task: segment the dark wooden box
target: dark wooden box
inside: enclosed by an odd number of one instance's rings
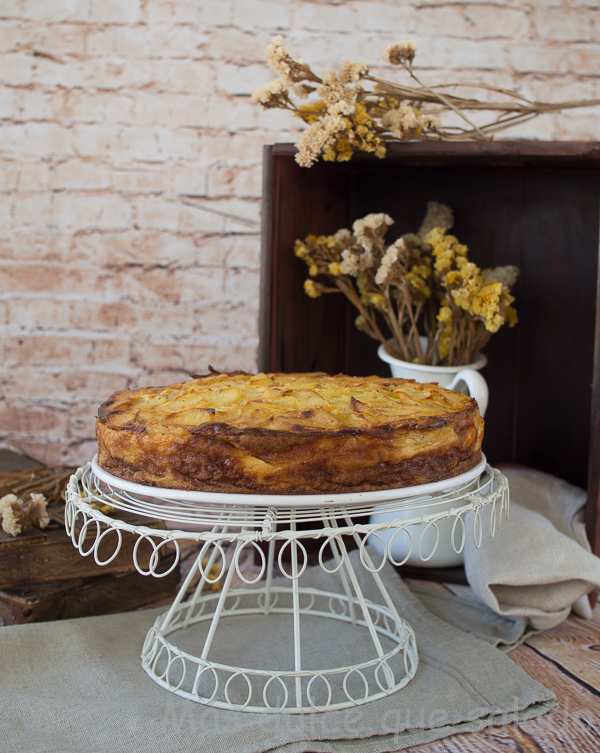
[[[24,585],[0,591],[0,624],[12,625],[115,613],[133,610],[156,602],[162,599],[174,597],[178,587],[180,570],[177,564],[172,572],[161,578],[141,575],[137,570],[112,574],[96,574],[92,577],[82,577],[46,583]],[[165,553],[163,548],[161,570],[166,571],[174,564],[175,552]]]
[[[310,371],[343,372],[355,375],[390,374],[376,356],[376,343],[354,329],[355,310],[341,296],[328,295],[312,301],[302,292],[307,267],[292,254],[294,240],[310,233],[329,234],[371,212],[387,212],[397,221],[387,237],[391,240],[419,227],[428,201],[437,199],[455,209],[454,233],[469,246],[471,259],[483,267],[515,263],[523,273],[515,291],[520,322],[517,328],[498,332],[485,350],[490,360],[484,374],[491,390],[483,450],[492,464],[518,463],[550,472],[589,490],[587,524],[594,551],[600,554],[600,413],[598,409],[599,359],[597,343],[600,324],[597,305],[600,202],[600,143],[503,141],[494,143],[410,143],[391,146],[384,161],[359,153],[348,163],[320,163],[307,170],[294,163],[295,147],[285,144],[265,147],[259,368],[264,371]]]

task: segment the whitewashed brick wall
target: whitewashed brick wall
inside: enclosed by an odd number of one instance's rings
[[[388,43],[409,37],[419,44],[418,66],[427,81],[471,80],[516,87],[529,96],[551,99],[600,97],[600,0],[484,0],[455,3],[442,0],[339,1],[269,0],[0,0],[0,308],[1,360],[0,443],[18,447],[47,462],[80,462],[92,455],[95,408],[113,391],[130,385],[169,383],[204,367],[254,369],[256,364],[259,269],[259,232],[262,144],[295,140],[297,123],[280,111],[264,112],[249,101],[253,88],[273,78],[263,63],[263,50],[274,34],[283,34],[291,52],[323,70],[345,57],[364,60],[383,73],[379,54]],[[550,139],[600,139],[598,110],[539,119],[512,132],[513,136]]]

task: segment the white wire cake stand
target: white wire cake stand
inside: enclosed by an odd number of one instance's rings
[[[439,525],[451,520],[451,545],[458,554],[464,547],[468,526],[478,547],[484,534],[480,508],[490,506],[490,535],[494,536],[503,515],[508,516],[508,486],[506,478],[484,460],[477,468],[456,478],[411,488],[336,495],[285,496],[187,492],[143,486],[119,479],[100,469],[95,459],[72,475],[66,493],[65,525],[82,556],[92,556],[99,565],[109,564],[119,553],[125,531],[138,536],[132,555],[138,572],[160,578],[172,571],[180,560],[182,539],[202,544],[194,563],[168,611],[157,618],[148,633],[142,651],[142,667],[155,682],[181,697],[214,707],[252,712],[298,714],[337,710],[359,705],[393,694],[413,679],[419,663],[414,630],[398,613],[380,575],[387,559],[397,566],[407,561],[414,546],[423,560],[430,558],[440,542]],[[235,618],[252,616],[261,620],[287,620],[283,642],[288,644],[289,661],[273,669],[273,661],[254,662],[259,666],[234,666],[223,660],[223,651],[214,659],[215,642]],[[363,630],[365,654],[342,666],[316,666],[310,648],[300,637],[309,620],[319,620],[324,641],[328,630]],[[318,542],[318,563],[331,585],[327,590],[306,584],[309,540]],[[167,530],[128,523],[96,508],[106,506],[166,522]],[[177,645],[167,638],[178,631],[180,637],[195,629],[202,629],[194,653]],[[395,537],[405,535],[409,540],[408,555],[401,561],[394,561],[391,551]],[[159,551],[166,546],[175,549],[175,559],[169,571],[158,573]],[[259,564],[250,578],[240,565],[249,548],[255,549]],[[375,523],[357,522],[374,512],[398,513],[399,518]],[[138,557],[142,541],[151,546],[150,564],[143,568]],[[424,534],[435,530],[433,552],[420,552]],[[254,634],[244,664],[251,664],[256,638]],[[377,593],[377,600],[364,597],[365,576],[369,582],[369,594]],[[382,557],[367,545],[376,537]],[[422,534],[413,542],[414,525],[421,525]],[[380,533],[396,529],[387,544]],[[350,554],[346,542],[353,541],[359,552]],[[107,557],[99,553],[100,546],[114,551]],[[275,562],[282,577],[275,577]],[[233,586],[234,574],[241,586]],[[330,640],[340,643],[338,634]]]

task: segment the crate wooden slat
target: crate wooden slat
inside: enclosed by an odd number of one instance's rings
[[[70,580],[21,586],[0,591],[0,619],[6,625],[12,625],[113,613],[132,610],[175,595],[179,580],[179,566],[161,579],[142,575],[136,571],[116,574],[74,578]],[[161,565],[166,572],[174,562],[174,552],[164,556]]]
[[[124,533],[120,552],[108,565],[100,566],[95,563],[93,556],[83,557],[74,545],[61,523],[53,522],[44,530],[31,527],[24,530],[18,537],[13,537],[0,530],[0,590],[26,584],[37,584],[75,578],[84,578],[107,574],[121,574],[134,572],[133,552],[137,539],[133,534]],[[104,559],[108,559],[114,550],[116,542],[116,532],[107,535],[100,548],[100,556]],[[138,561],[141,567],[147,568],[153,550],[148,542],[142,542],[138,549]],[[87,533],[85,549],[91,547],[97,530],[90,528]],[[55,521],[62,521],[62,512],[60,508],[52,507],[48,509]],[[165,527],[161,522],[140,519],[139,523],[155,528]]]
[[[517,463],[547,471],[588,489],[587,528],[596,554],[600,552],[600,359],[597,301],[600,204],[600,143],[502,141],[487,143],[415,143],[392,145],[384,161],[360,153],[347,163],[319,163],[307,170],[294,162],[295,147],[285,144],[265,148],[259,369],[266,371],[314,371],[387,375],[387,366],[377,361],[376,344],[354,328],[355,311],[341,296],[329,295],[312,301],[302,291],[307,267],[292,254],[293,241],[310,233],[328,234],[371,212],[388,212],[396,221],[389,234],[390,240],[419,227],[428,200],[438,200],[454,208],[456,221],[453,232],[471,248],[471,258],[483,267],[512,263],[520,267],[523,276],[515,289],[520,322],[515,330],[501,330],[485,349],[490,362],[484,373],[491,389],[484,449],[491,463]]]

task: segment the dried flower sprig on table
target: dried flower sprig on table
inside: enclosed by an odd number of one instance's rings
[[[309,125],[296,144],[298,151],[296,161],[302,166],[309,167],[321,157],[327,161],[346,161],[352,158],[353,148],[372,153],[381,158],[386,154],[386,142],[420,140],[490,140],[494,133],[546,113],[600,104],[600,99],[549,103],[530,100],[514,91],[477,83],[451,83],[431,87],[422,82],[412,69],[417,47],[413,41],[405,40],[388,46],[381,55],[385,62],[402,68],[417,86],[406,86],[372,76],[367,65],[346,60],[339,71],[329,70],[321,77],[317,76],[304,61],[293,59],[285,48],[281,37],[275,37],[265,52],[267,63],[280,77],[258,88],[252,95],[253,101],[266,107],[286,109]],[[476,89],[501,95],[502,101],[481,101],[448,93],[457,87]],[[479,126],[467,115],[468,111],[498,113],[489,121]],[[458,117],[458,125],[443,125],[438,117],[451,111]],[[293,98],[307,99],[313,97],[307,104],[297,105]]]
[[[476,355],[504,323],[513,326],[518,322],[511,290],[518,277],[518,270],[514,265],[482,270],[467,258],[468,248],[447,232],[454,223],[452,209],[436,202],[430,202],[423,224],[416,234],[406,234],[390,245],[385,243],[385,234],[394,221],[386,214],[371,214],[354,222],[352,231],[343,228],[330,236],[309,236],[295,242],[294,253],[308,265],[310,277],[304,283],[305,292],[313,299],[325,293],[342,292],[358,310],[357,328],[384,344],[390,354],[405,361],[433,365],[465,365],[471,363]],[[392,336],[390,342],[379,326],[382,318]],[[314,280],[320,276],[329,282]]]
[[[55,518],[52,511],[54,505],[63,501],[65,489],[71,475],[76,471],[76,467],[62,466],[53,466],[23,470],[18,468],[11,471],[0,472],[0,523],[5,532],[17,536],[28,524],[44,528],[47,524],[46,508],[50,508],[50,517]],[[46,502],[41,505],[42,498]],[[30,498],[31,502],[23,501]],[[10,510],[6,507],[10,504]]]
[[[0,520],[2,524],[2,530],[9,535],[16,536],[20,534],[23,528],[30,526],[35,526],[39,528],[45,528],[50,521],[47,511],[47,500],[43,494],[32,492],[28,501],[24,501],[13,494],[4,495],[0,500]]]

